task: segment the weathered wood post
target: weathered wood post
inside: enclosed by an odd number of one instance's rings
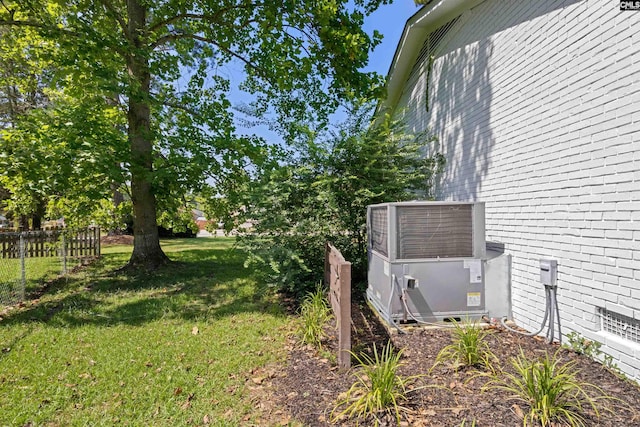
[[[329,300],[337,321],[339,347],[338,350],[338,364],[341,369],[349,369],[351,361],[351,263],[345,260],[341,253],[331,244],[327,243],[325,247],[325,279],[329,286]]]

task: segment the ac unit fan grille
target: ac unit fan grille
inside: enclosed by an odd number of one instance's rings
[[[433,205],[431,206],[403,206],[397,208],[397,248],[398,258],[405,259],[468,257],[473,257],[473,238],[472,205]]]
[[[370,214],[371,246],[372,249],[388,257],[388,233],[387,206],[383,207],[379,207],[371,208]]]

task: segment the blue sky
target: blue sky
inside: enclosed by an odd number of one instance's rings
[[[377,72],[383,75],[386,75],[405,24],[408,18],[412,16],[418,9],[413,0],[395,0],[393,4],[389,5],[382,5],[379,9],[366,19],[364,29],[370,34],[377,30],[384,35],[382,42],[371,55],[369,69]]]
[[[384,36],[382,41],[370,55],[370,61],[368,66],[365,71],[376,71],[385,77],[388,71],[405,23],[418,9],[413,0],[395,0],[391,5],[383,5],[371,15],[365,19],[364,30],[371,35],[375,29]],[[270,131],[264,126],[255,126],[248,128],[243,127],[237,121],[239,134],[254,134],[262,137],[272,143],[278,143],[282,141],[278,135]],[[238,102],[242,102],[243,95],[237,92],[230,99],[234,105]],[[337,114],[335,117],[335,122],[339,122],[344,120],[344,114]],[[240,69],[229,72],[238,72]]]

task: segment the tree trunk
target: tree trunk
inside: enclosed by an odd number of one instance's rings
[[[46,211],[46,205],[44,200],[38,199],[36,206],[33,213],[31,215],[31,224],[33,230],[42,230],[42,219],[45,215]]]
[[[18,222],[18,230],[22,232],[23,231],[29,231],[29,219],[27,215],[20,215]]]
[[[119,190],[118,185],[113,181],[110,186],[112,194],[112,202],[114,210],[112,217],[112,223],[117,225],[117,222],[120,218],[117,210],[124,201],[124,196]],[[107,230],[107,234],[110,236],[115,235],[120,235],[125,233],[126,226],[116,226]]]
[[[130,78],[130,88],[128,96],[128,135],[131,152],[131,190],[133,209],[134,248],[128,266],[130,268],[154,269],[169,261],[160,246],[157,223],[156,208],[156,199],[152,188],[153,168],[153,152],[150,127],[150,109],[149,105],[150,83],[149,57],[143,44],[144,31],[146,22],[146,7],[138,0],[127,0],[129,38],[132,44],[127,60],[127,65]]]

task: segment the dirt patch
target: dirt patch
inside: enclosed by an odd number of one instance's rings
[[[352,309],[354,324],[353,346],[356,351],[370,351],[373,342],[380,347],[390,338],[396,347],[404,349],[402,375],[425,375],[419,382],[427,387],[413,393],[406,405],[409,411],[403,418],[401,426],[449,426],[472,425],[474,419],[477,427],[521,426],[526,405],[508,399],[509,393],[495,390],[482,391],[486,378],[474,377],[478,371],[466,370],[457,372],[450,367],[441,365],[429,372],[439,351],[451,342],[450,330],[443,329],[414,329],[411,333],[389,335],[366,305],[354,305]],[[343,420],[332,424],[332,413],[337,397],[348,389],[354,381],[353,372],[340,372],[327,354],[322,355],[309,348],[301,348],[291,339],[288,360],[283,364],[269,368],[268,381],[251,387],[264,417],[261,425],[281,425],[294,421],[307,426],[357,426],[357,420]],[[558,352],[563,361],[575,361],[580,380],[599,385],[607,395],[621,399],[610,403],[612,412],[602,412],[599,419],[591,411],[586,411],[586,425],[591,426],[640,426],[640,389],[635,383],[622,379],[606,368],[588,358],[547,343],[542,339],[523,336],[495,327],[488,339],[491,349],[499,359],[499,364],[507,371],[510,367],[509,360],[522,350],[527,357],[534,358]],[[329,354],[335,354],[336,336],[326,343]],[[397,426],[395,419],[385,419],[381,425]],[[359,425],[373,425],[373,420],[359,420]]]
[[[126,235],[112,235],[102,236],[100,240],[102,245],[133,245],[134,236],[130,235]]]

